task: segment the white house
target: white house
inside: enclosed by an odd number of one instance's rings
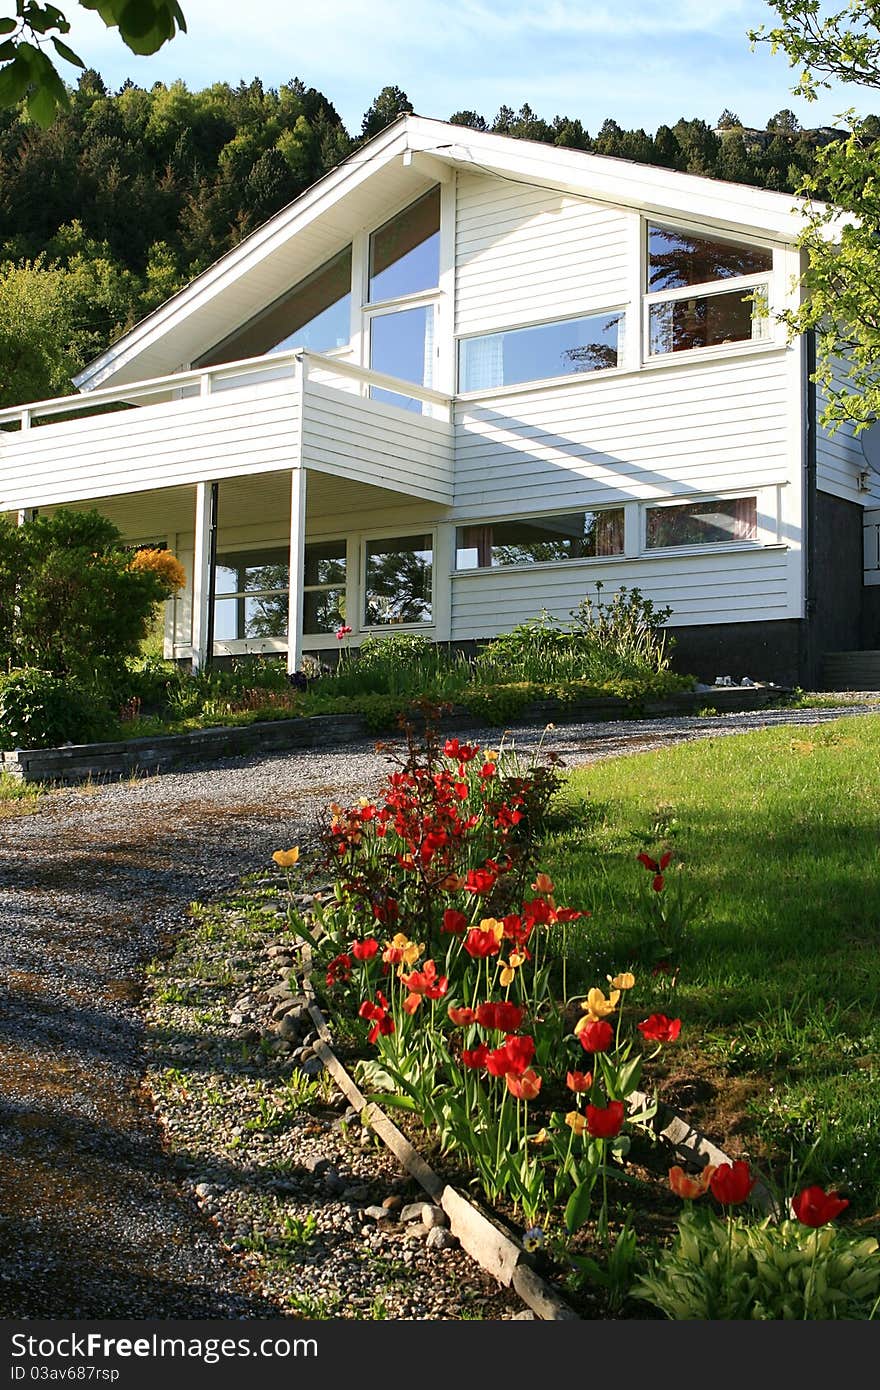
[[[438,641],[466,644],[498,634],[545,609],[562,618],[601,580],[606,597],[623,584],[671,607],[678,666],[711,681],[717,672],[802,683],[815,680],[824,651],[880,645],[880,485],[857,438],[843,429],[830,439],[818,428],[808,341],[790,343],[774,315],[797,301],[799,211],[789,196],[406,116],[382,132],[114,344],[76,379],[80,394],[0,412],[0,513],[97,507],[134,543],[165,543],[184,560],[190,586],[167,611],[166,654],[204,664],[209,655],[286,650],[291,671],[306,653],[337,649],[336,629],[344,622],[355,645],[368,633],[422,630]]]

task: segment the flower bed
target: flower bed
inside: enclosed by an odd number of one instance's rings
[[[880,1256],[876,1241],[828,1225],[848,1202],[815,1186],[777,1195],[762,1220],[742,1216],[759,1179],[742,1160],[686,1173],[656,1137],[657,1099],[636,1103],[644,1088],[652,1091],[652,1063],[680,1037],[683,1024],[675,1009],[678,968],[695,908],[667,851],[643,852],[642,949],[605,980],[589,980],[582,972],[590,913],[556,901],[554,885],[536,862],[540,835],[562,776],[551,755],[523,765],[509,753],[438,735],[435,712],[427,709],[424,739],[411,726],[380,798],[334,808],[320,838],[334,891],[305,918],[291,903],[289,926],[312,941],[322,973],[324,1004],[365,1088],[494,1209],[519,1227],[524,1245],[571,1293],[586,1285],[588,1316],[651,1316],[714,1318],[869,1317],[880,1301]],[[649,1266],[640,1259],[639,1239],[648,1227],[661,1239]],[[274,856],[293,884],[299,852],[292,848]]]

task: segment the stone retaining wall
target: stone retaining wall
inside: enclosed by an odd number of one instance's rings
[[[371,737],[365,718],[359,715],[321,715],[255,723],[240,727],[219,727],[181,734],[33,750],[20,749],[0,754],[0,769],[27,782],[70,784],[86,781],[117,780],[136,775],[155,775],[190,764],[207,763],[223,758],[305,748],[329,748]],[[611,698],[586,699],[575,704],[544,700],[527,707],[511,724],[561,723],[694,714],[708,707],[723,713],[762,709],[785,693],[782,687],[714,688],[707,692],[680,692],[659,700],[648,701],[636,709],[623,700]],[[473,727],[480,721],[463,709],[456,709],[444,721],[444,729]]]

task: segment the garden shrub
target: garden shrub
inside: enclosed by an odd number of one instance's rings
[[[570,614],[571,622],[565,627],[543,609],[539,617],[516,626],[511,632],[492,639],[476,656],[475,675],[484,683],[503,683],[513,672],[521,680],[544,683],[586,680],[599,687],[607,687],[609,682],[632,681],[639,685],[639,694],[658,693],[643,685],[661,676],[673,676],[669,669],[673,642],[661,628],[672,614],[671,608],[658,608],[636,588],[621,587],[610,602],[602,599],[603,584],[596,582],[597,599],[586,596]],[[679,677],[679,688],[693,685],[693,677]]]
[[[156,551],[139,560],[123,545],[120,530],[96,511],[78,512],[62,508],[49,517],[38,516],[18,527],[5,520],[0,523],[0,616],[4,619],[0,641],[0,661],[7,669],[26,668],[89,679],[97,673],[117,670],[126,656],[136,656],[158,603],[171,596],[179,586],[184,571],[172,557],[156,561]]]
[[[107,737],[112,723],[112,713],[103,695],[94,685],[76,678],[28,668],[0,676],[0,746],[6,749],[55,747],[69,742],[88,742]]]

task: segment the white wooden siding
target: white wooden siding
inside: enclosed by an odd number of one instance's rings
[[[453,485],[453,432],[451,424],[323,386],[308,380],[305,385],[302,448],[302,463],[306,467],[349,479],[392,489],[414,497],[451,504]]]
[[[614,502],[767,486],[786,480],[788,440],[786,353],[782,350],[729,360],[587,379],[533,392],[460,404],[456,411],[456,517],[500,517]]]
[[[862,446],[860,436],[856,435],[852,425],[844,423],[831,434],[817,420],[817,489],[863,506],[880,503],[880,477],[869,467]],[[846,377],[846,364],[838,360],[832,366],[832,385],[842,387]],[[817,386],[817,414],[821,415],[828,402],[828,391],[820,382]],[[866,487],[860,487],[860,478],[867,470]]]
[[[522,323],[552,319],[618,304],[629,298],[628,229],[630,215],[540,188],[524,186],[490,176],[465,173],[458,180],[456,243],[456,330],[459,334],[493,330]]]
[[[799,616],[796,605],[789,596],[792,572],[789,553],[782,547],[712,554],[653,557],[606,564],[538,566],[522,570],[498,569],[454,576],[452,599],[452,638],[459,640],[487,637],[507,632],[517,623],[538,616],[543,609],[564,622],[583,596],[596,597],[595,580],[603,581],[602,599],[609,600],[621,585],[638,588],[659,606],[672,606],[670,625],[763,621]]]
[[[4,437],[0,450],[0,499],[9,506],[41,506],[215,479],[275,471],[296,464],[299,444],[299,396],[290,379],[219,392],[216,396],[190,398],[77,420],[63,420]]]

